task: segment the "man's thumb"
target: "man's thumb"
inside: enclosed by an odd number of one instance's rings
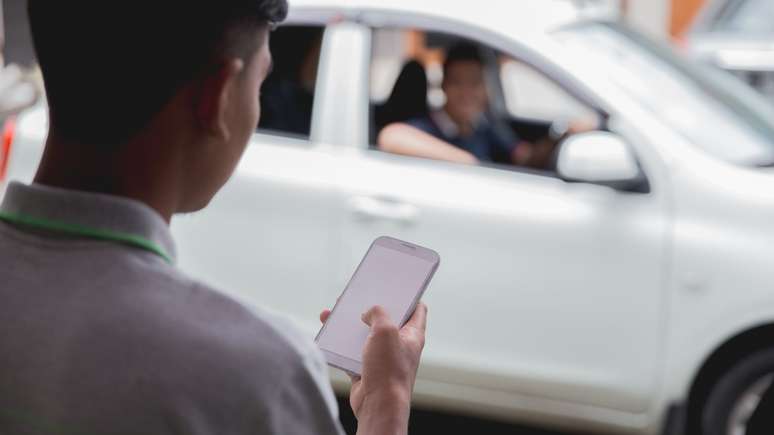
[[[370,327],[384,322],[389,323],[390,321],[389,317],[387,313],[383,307],[377,305],[371,308],[361,316],[362,321]]]

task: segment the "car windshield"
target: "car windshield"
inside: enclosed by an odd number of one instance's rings
[[[728,3],[722,10],[714,24],[713,29],[723,31],[756,34],[774,34],[774,3],[770,0],[738,0]]]
[[[645,108],[695,145],[728,162],[746,166],[771,166],[774,162],[774,107],[744,84],[726,73],[685,60],[670,49],[622,26],[610,23],[586,23],[560,29],[555,34],[562,44],[576,51],[586,53],[592,63],[598,66],[611,84],[642,104]]]

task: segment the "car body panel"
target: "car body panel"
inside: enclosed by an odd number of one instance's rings
[[[256,135],[252,140],[232,178],[206,209],[194,214],[177,216],[173,219],[172,228],[178,247],[180,267],[193,276],[229,294],[247,305],[259,306],[289,316],[307,331],[316,331],[320,309],[328,304],[323,291],[331,286],[332,271],[337,265],[336,247],[338,234],[333,225],[334,184],[334,165],[328,150],[295,140],[280,141]],[[225,249],[213,250],[219,246]]]

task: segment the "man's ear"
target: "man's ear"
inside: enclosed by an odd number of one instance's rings
[[[235,83],[244,68],[244,61],[234,58],[222,63],[219,68],[201,79],[200,91],[195,102],[195,115],[199,123],[207,133],[214,135],[226,141],[230,138],[230,133],[227,120],[230,99],[234,97]]]

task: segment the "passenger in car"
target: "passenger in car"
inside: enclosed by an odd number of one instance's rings
[[[272,52],[275,56],[272,74],[268,77],[261,94],[262,116],[257,128],[301,136],[310,135],[313,100],[322,40],[322,30],[314,27],[289,27],[277,29],[271,39]]]
[[[443,68],[444,73],[442,87],[447,99],[443,108],[403,122],[387,125],[378,135],[377,142],[379,149],[393,153],[461,163],[475,164],[481,162],[489,162],[520,165],[543,169],[547,167],[554,147],[551,141],[543,141],[533,144],[522,140],[506,126],[502,126],[487,116],[488,95],[484,77],[484,63],[477,46],[467,43],[461,43],[449,49]]]

